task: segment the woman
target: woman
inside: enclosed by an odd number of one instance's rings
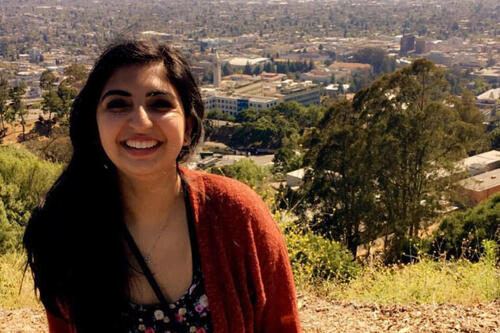
[[[70,121],[70,135],[74,150],[70,163],[48,193],[43,203],[33,213],[25,232],[24,243],[37,290],[47,311],[49,332],[300,332],[293,280],[283,238],[263,201],[248,187],[231,179],[186,169],[180,166],[196,148],[202,137],[203,103],[188,65],[179,52],[167,46],[141,41],[130,41],[111,46],[98,59],[83,89],[74,101]]]

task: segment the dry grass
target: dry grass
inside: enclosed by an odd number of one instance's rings
[[[22,253],[14,252],[0,256],[0,309],[8,310],[25,308],[36,309],[40,308],[41,304],[35,297],[33,289],[33,282],[29,269],[26,273],[22,286],[21,285],[24,269],[25,261],[25,257]]]
[[[366,266],[359,275],[348,283],[324,282],[317,286],[319,294],[326,295],[331,300],[354,301],[368,303],[390,304],[394,303],[405,304],[415,303],[428,304],[442,304],[446,303],[459,304],[471,304],[481,302],[488,302],[500,299],[500,269],[492,263],[484,261],[474,263],[464,260],[452,262],[437,262],[429,260],[423,260],[418,263],[409,265],[388,267],[378,266]]]

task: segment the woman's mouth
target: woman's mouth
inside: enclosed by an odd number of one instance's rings
[[[162,142],[155,140],[137,141],[139,140],[127,140],[122,142],[122,146],[131,154],[137,156],[142,156],[150,154],[157,150],[162,143]]]

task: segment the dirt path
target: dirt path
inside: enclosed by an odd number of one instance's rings
[[[465,332],[469,333],[476,332],[500,332],[500,301],[469,306],[448,304],[434,305],[424,305],[420,304],[408,305],[395,305],[363,304],[351,302],[329,302],[313,296],[298,294],[302,325],[304,332],[393,332],[401,333],[412,332]]]
[[[462,332],[466,333],[479,332],[500,332],[500,301],[469,306],[448,304],[440,305],[382,305],[360,304],[349,302],[328,302],[315,296],[298,294],[298,296],[303,332],[395,332],[399,333],[420,332]],[[40,310],[23,309],[11,311],[0,310],[0,333],[36,332],[47,333],[45,313]]]

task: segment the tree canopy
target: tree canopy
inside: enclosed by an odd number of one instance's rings
[[[311,149],[305,161],[313,170],[304,189],[309,192],[306,208],[314,214],[314,223],[320,230],[343,242],[355,252],[355,245],[369,241],[374,235],[369,230],[385,230],[377,236],[384,236],[395,253],[400,253],[405,239],[415,237],[439,208],[443,196],[450,187],[451,179],[442,175],[454,173],[454,163],[469,152],[480,148],[485,136],[479,112],[470,101],[470,97],[450,99],[448,88],[443,72],[430,61],[422,59],[389,75],[384,75],[355,95],[352,105],[347,100],[333,105],[320,123],[316,138],[311,140]],[[368,217],[364,211],[372,211]]]

